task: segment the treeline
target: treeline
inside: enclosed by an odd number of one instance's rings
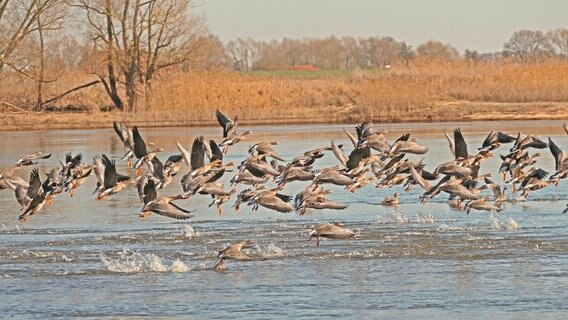
[[[544,59],[553,58],[567,59],[568,55],[568,29],[561,28],[544,32],[540,31],[524,30],[517,31],[504,43],[502,51],[486,53],[480,53],[476,50],[468,49],[461,54],[457,49],[450,44],[432,40],[425,42],[414,47],[403,41],[399,41],[390,37],[370,37],[366,38],[344,37],[339,38],[333,36],[322,39],[293,39],[285,38],[279,41],[262,42],[249,38],[229,41],[225,46],[225,51],[231,62],[230,67],[234,70],[271,70],[292,68],[296,66],[311,65],[321,69],[368,69],[388,67],[402,62],[408,66],[413,59],[457,60],[462,59],[477,61],[498,61],[504,59],[532,62],[537,62]]]
[[[200,70],[233,70],[237,71],[299,69],[306,67],[314,69],[379,69],[397,65],[412,66],[414,60],[453,61],[463,59],[478,61],[498,61],[502,59],[533,62],[553,58],[565,59],[568,55],[568,29],[556,29],[545,32],[526,30],[517,31],[504,44],[502,52],[480,53],[474,50],[466,50],[463,54],[449,44],[436,41],[430,41],[414,46],[390,37],[337,37],[275,40],[268,42],[240,38],[224,43],[209,31],[202,17],[194,13],[192,0],[126,1],[94,0],[0,0],[0,103],[40,110],[71,93],[97,85],[116,109],[128,111],[150,108],[153,89],[162,76],[172,71],[189,72]]]

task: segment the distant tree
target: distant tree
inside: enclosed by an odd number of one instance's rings
[[[481,58],[480,54],[475,50],[466,49],[464,52],[464,59],[476,62],[477,60],[478,62]]]
[[[546,38],[546,48],[552,53],[557,56],[561,57],[565,59],[568,58],[568,29],[564,28],[560,28],[548,31],[545,36]]]
[[[232,62],[232,66],[233,70],[242,71],[246,71],[251,69],[252,65],[252,53],[248,43],[244,40],[240,38],[235,39],[228,42],[226,46],[227,52],[230,57]]]
[[[400,46],[400,48],[399,55],[400,59],[404,60],[407,67],[409,67],[409,64],[411,60],[415,57],[415,53],[411,45],[409,45],[404,42],[402,42]]]
[[[460,54],[456,48],[448,44],[444,44],[438,41],[430,40],[426,42],[419,45],[416,49],[417,55],[422,58],[432,59],[432,58],[436,59],[453,60],[460,58]]]
[[[504,53],[517,59],[527,61],[533,61],[545,53],[546,45],[546,39],[542,31],[521,30],[513,33],[511,37],[504,45]]]
[[[364,43],[364,49],[365,55],[368,61],[368,66],[372,68],[381,68],[391,64],[398,60],[401,48],[401,44],[392,38],[390,37],[369,37]]]
[[[342,57],[343,61],[341,65],[341,69],[345,69],[350,70],[355,68],[358,66],[358,62],[361,58],[361,51],[359,47],[357,39],[350,37],[343,37],[340,39],[342,50]]]
[[[194,53],[190,60],[182,65],[184,71],[196,70],[207,70],[226,69],[231,68],[231,59],[227,53],[223,44],[217,36],[211,35],[207,35],[200,40],[201,44]]]

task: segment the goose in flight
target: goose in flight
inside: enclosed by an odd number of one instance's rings
[[[317,241],[316,244],[319,248],[320,242],[319,236],[320,237],[332,239],[347,239],[353,237],[356,233],[352,230],[343,228],[343,224],[339,223],[328,223],[316,227],[310,231],[309,237],[308,241],[315,237]]]

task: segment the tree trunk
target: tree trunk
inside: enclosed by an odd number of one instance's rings
[[[108,82],[108,86],[106,86],[107,92],[114,104],[119,110],[124,111],[124,105],[118,93],[116,82],[116,78],[114,69],[113,58],[113,35],[112,20],[111,1],[107,0],[105,2],[107,30],[108,43],[107,50],[107,68],[109,81]]]
[[[137,110],[137,93],[135,89],[135,83],[134,78],[132,75],[128,74],[126,75],[125,76],[125,86],[128,103],[128,111],[136,112]]]
[[[39,51],[38,55],[39,61],[39,73],[36,80],[37,84],[37,97],[35,106],[34,111],[41,111],[43,102],[42,103],[43,97],[42,95],[43,91],[43,85],[45,73],[45,59],[44,55],[45,51],[45,47],[43,35],[43,27],[41,19],[41,15],[38,15],[36,19],[37,27],[39,42]],[[36,2],[36,6],[39,7],[39,3]],[[41,11],[37,7],[38,12]]]

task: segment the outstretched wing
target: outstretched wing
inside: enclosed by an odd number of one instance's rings
[[[466,143],[460,128],[456,128],[454,131],[455,154],[455,157],[458,158],[466,159],[469,157]]]
[[[200,168],[204,166],[204,160],[205,152],[203,144],[203,136],[202,136],[195,138],[195,139],[192,146],[191,157],[191,169],[194,170]]]
[[[140,134],[136,125],[132,129],[133,138],[134,142],[134,152],[137,158],[142,158],[148,154],[146,144]]]
[[[219,110],[217,108],[216,113],[216,117],[218,122],[221,126],[223,129],[223,138],[227,138],[229,132],[232,128],[234,123],[234,121],[232,120],[224,114]]]
[[[151,201],[155,200],[157,198],[157,194],[155,184],[153,180],[148,180],[144,186],[144,195],[143,200],[145,205],[146,204]]]

